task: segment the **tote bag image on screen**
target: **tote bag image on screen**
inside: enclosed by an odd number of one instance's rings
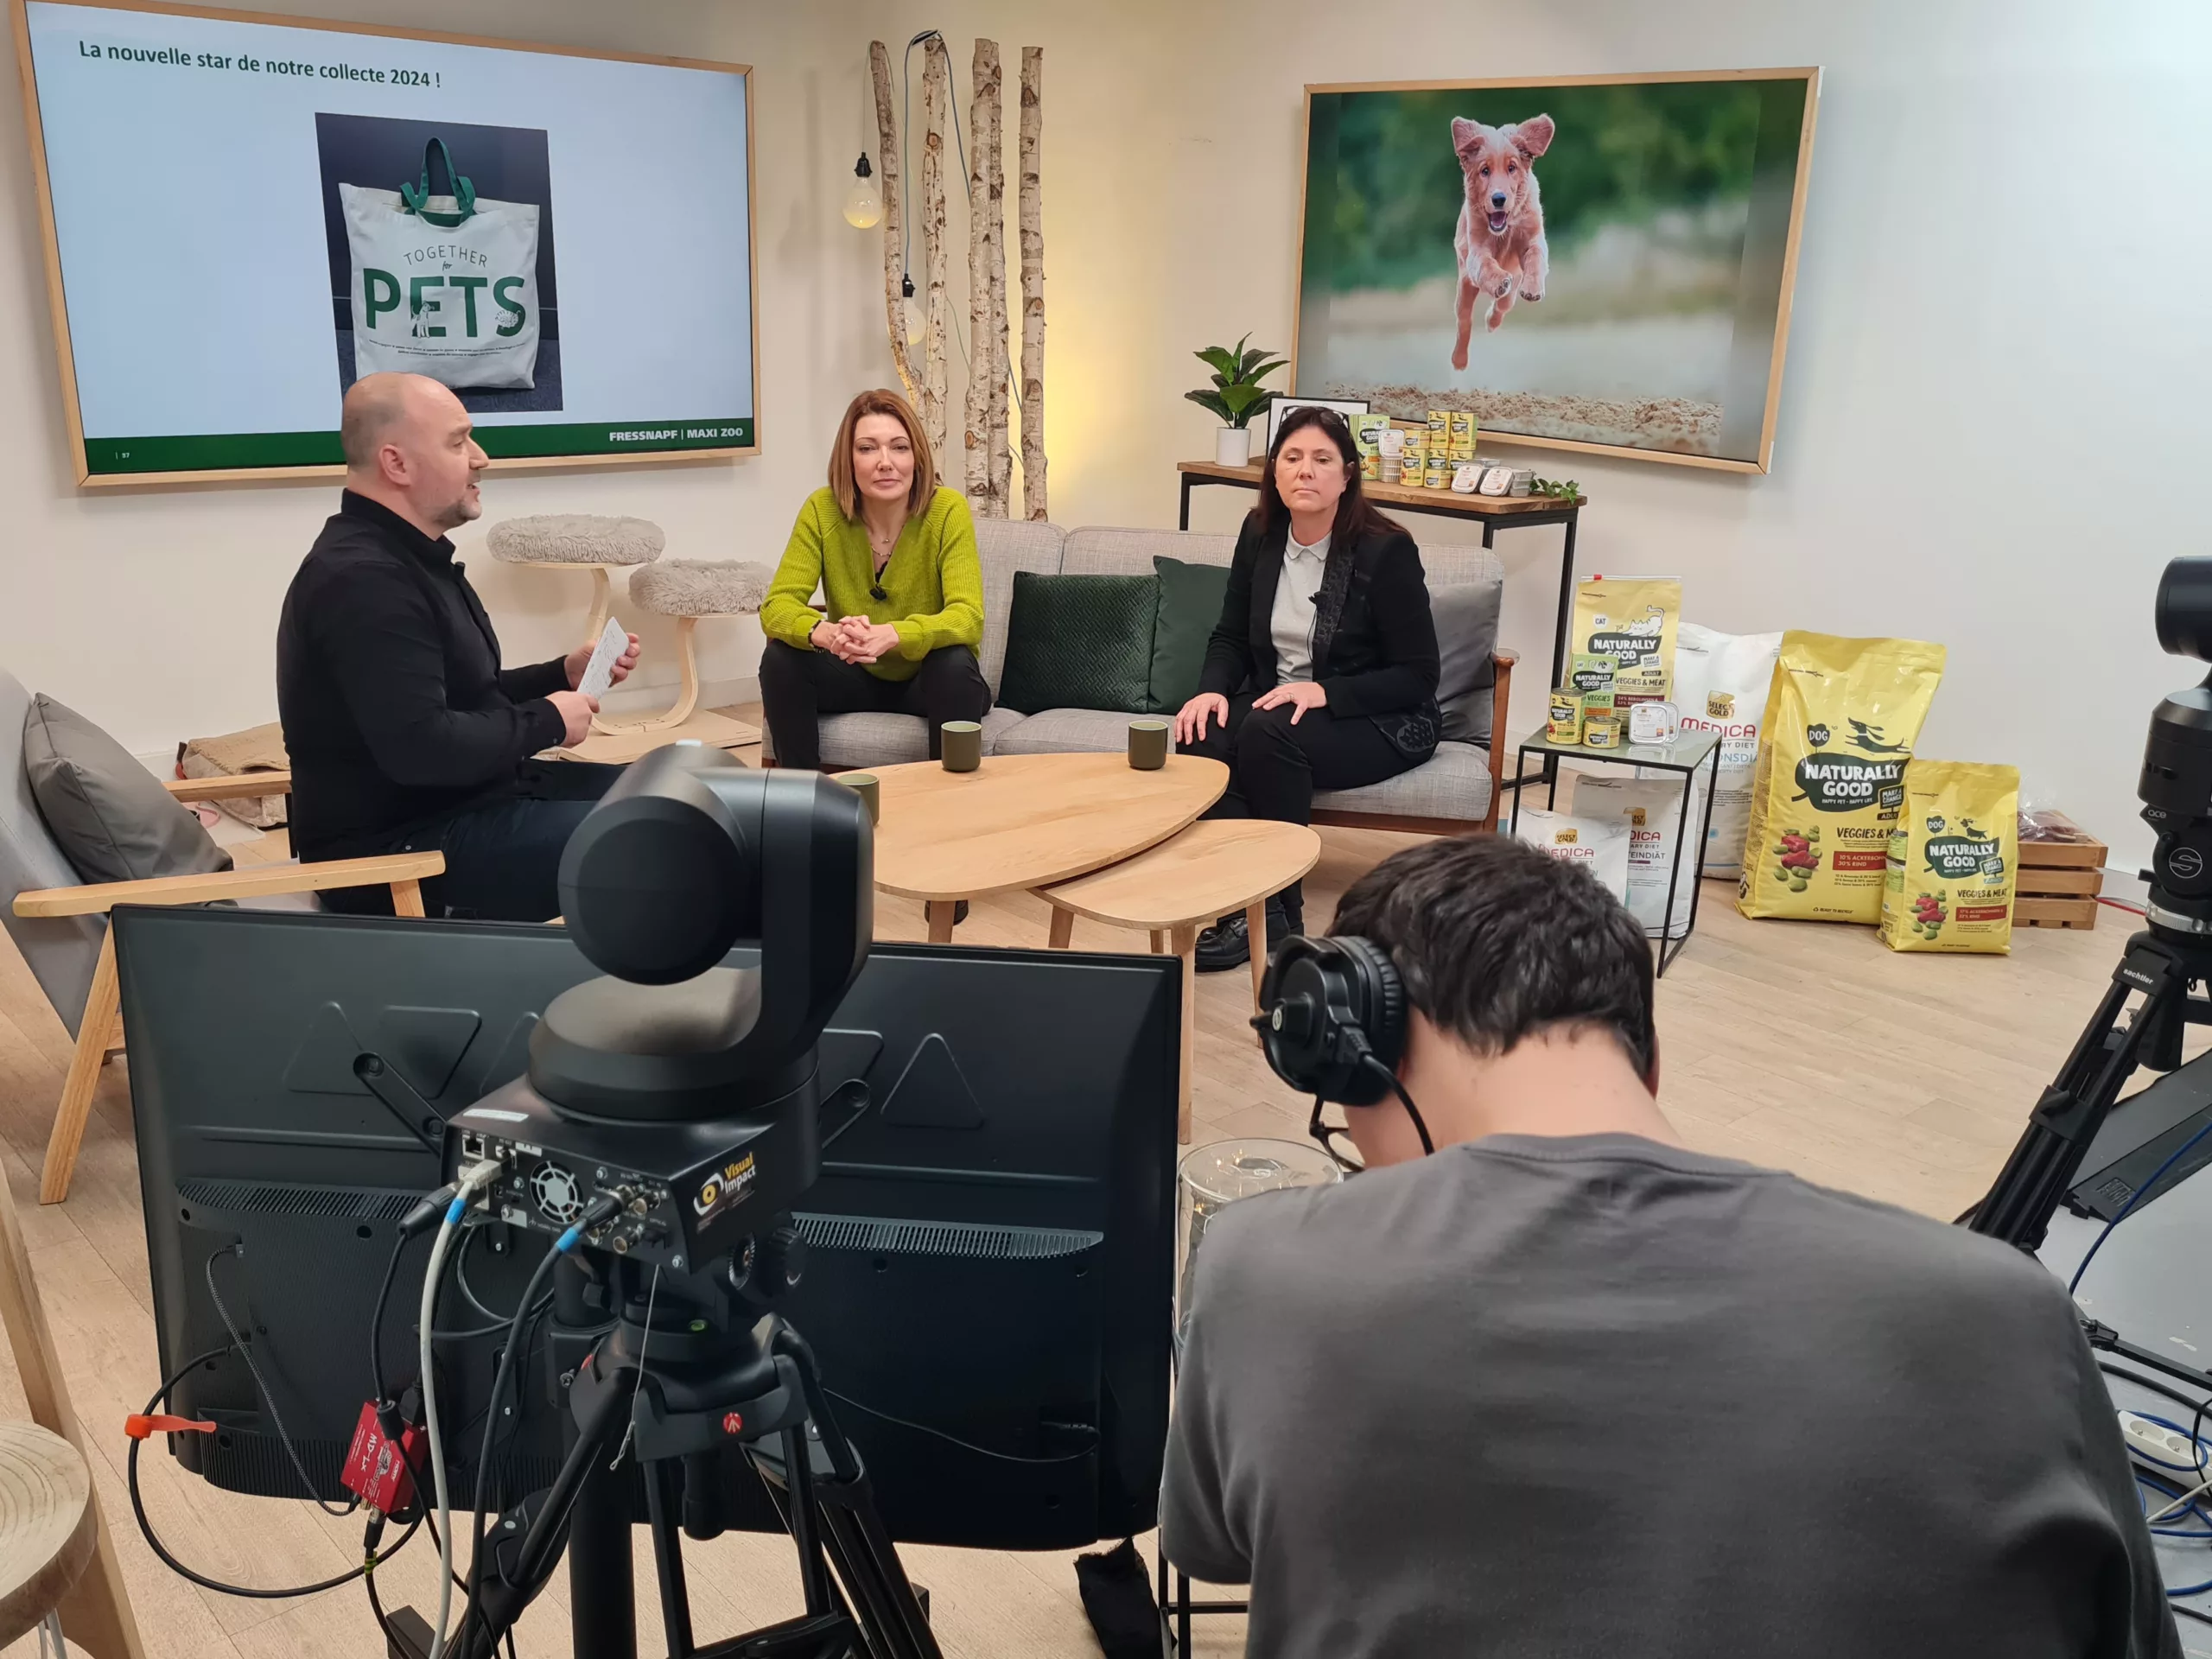
[[[391,191],[340,183],[339,188],[351,252],[353,329],[357,376],[391,370],[423,374],[453,389],[534,387],[539,336],[537,274],[539,207],[478,198],[469,180],[457,172],[442,139],[429,145],[421,181]],[[441,197],[429,194],[432,157],[442,162],[453,193]]]

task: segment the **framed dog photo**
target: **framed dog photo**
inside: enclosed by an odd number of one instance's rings
[[[1308,86],[1300,281],[1289,399],[1363,399],[1371,410],[1419,421],[1434,408],[1475,411],[1483,439],[1756,473],[1769,469],[1812,149],[1820,71],[1794,68],[1626,76]]]
[[[1353,416],[1370,413],[1369,403],[1363,399],[1345,399],[1280,395],[1271,400],[1264,427],[1265,449],[1271,454],[1281,420],[1290,410],[1304,406],[1318,406],[1326,408],[1344,416],[1348,423]]]

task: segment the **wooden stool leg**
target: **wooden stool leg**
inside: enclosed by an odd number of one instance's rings
[[[666,710],[642,720],[612,722],[597,715],[593,717],[593,729],[607,734],[652,732],[681,725],[696,710],[701,690],[693,639],[698,618],[688,616],[677,620],[677,646],[681,680],[677,698]]]
[[[1050,928],[1048,942],[1049,948],[1062,950],[1070,947],[1074,916],[1072,912],[1053,906],[1051,909]]]
[[[1149,931],[1149,953],[1156,955],[1166,953],[1166,934],[1164,930],[1154,929]]]
[[[425,918],[426,912],[418,880],[408,880],[390,884],[395,916],[419,918]]]
[[[67,1440],[92,1462],[68,1395],[23,1241],[15,1204],[4,1179],[0,1179],[0,1307],[32,1420]],[[92,1500],[96,1540],[92,1560],[56,1608],[73,1643],[100,1659],[143,1659],[144,1651],[96,1490]]]
[[[1249,906],[1246,912],[1255,1012],[1259,1012],[1261,994],[1268,965],[1266,911],[1266,900],[1262,899]]]
[[[1198,931],[1196,925],[1177,925],[1173,935],[1173,950],[1182,963],[1181,1016],[1178,1092],[1178,1144],[1188,1144],[1192,1135],[1192,1096],[1196,1017],[1196,982],[1195,946]]]
[[[111,924],[103,940],[73,1053],[50,1135],[41,1173],[40,1197],[41,1204],[58,1204],[67,1198],[105,1058],[115,1030],[120,1001]]]
[[[611,588],[609,574],[604,565],[594,565],[590,569],[593,583],[593,599],[582,643],[595,644],[606,624],[611,607]]]
[[[929,943],[937,944],[950,944],[953,937],[956,901],[949,899],[931,899],[925,902]]]

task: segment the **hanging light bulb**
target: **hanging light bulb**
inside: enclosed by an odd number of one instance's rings
[[[883,218],[883,203],[873,178],[873,169],[866,154],[862,151],[856,164],[854,180],[846,194],[842,208],[844,219],[855,228],[864,230],[874,227]]]
[[[925,313],[923,306],[916,297],[914,286],[909,275],[902,277],[902,308],[906,341],[911,345],[919,345],[923,341],[925,331]]]

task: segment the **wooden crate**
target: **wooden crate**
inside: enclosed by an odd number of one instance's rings
[[[2044,824],[2059,829],[2063,839],[2019,840],[2015,919],[2018,925],[2084,930],[2094,928],[2100,909],[2098,897],[2108,849],[2057,813],[2037,815]]]

